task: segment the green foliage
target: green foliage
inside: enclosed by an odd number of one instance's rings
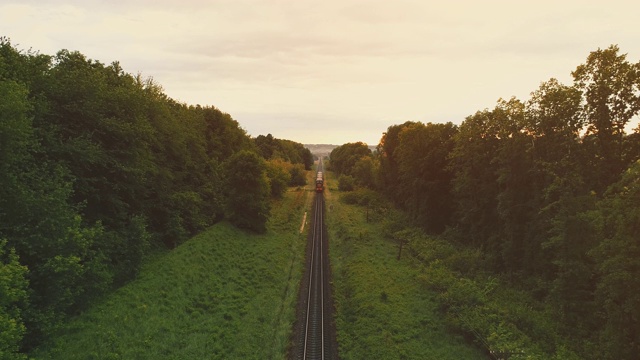
[[[494,132],[491,112],[486,110],[467,117],[459,127],[459,131],[455,139],[455,146],[450,155],[452,170],[454,174],[452,185],[457,219],[456,224],[465,235],[464,242],[478,246],[483,243],[491,241],[493,237],[492,232],[497,221],[497,208],[496,201],[498,193],[496,172],[492,165],[492,154],[497,154],[498,140]]]
[[[13,81],[0,81],[0,122],[0,157],[1,163],[5,164],[15,162],[26,156],[26,153],[33,144],[33,131],[30,120],[27,115],[30,109],[27,97],[27,91],[25,87]]]
[[[340,196],[340,200],[348,204],[354,205],[369,206],[373,206],[382,207],[384,202],[384,201],[381,195],[373,190],[364,188],[363,188],[348,192]]]
[[[389,189],[382,189],[390,195],[395,194],[394,200],[400,207],[409,211],[414,220],[430,232],[442,232],[450,222],[453,209],[451,202],[451,184],[452,176],[448,163],[448,157],[454,145],[453,137],[457,132],[457,127],[451,123],[443,124],[433,124],[411,123],[400,130],[393,154],[394,161],[397,166],[396,170],[398,179]]]
[[[306,184],[306,177],[305,170],[310,170],[313,163],[313,157],[309,149],[307,149],[301,144],[289,140],[277,139],[270,134],[266,136],[260,135],[253,140],[259,153],[267,162],[267,175],[270,181],[271,191],[273,197],[281,197],[287,186],[301,186]]]
[[[353,168],[349,171],[352,175],[358,185],[372,189],[376,187],[376,174],[378,166],[375,158],[368,156],[362,156],[353,166]]]
[[[27,292],[28,284],[27,278],[28,270],[26,266],[21,265],[14,249],[7,248],[7,240],[0,240],[0,359],[21,359],[27,358],[19,353],[21,341],[26,331],[22,318],[22,314],[28,303],[28,296]]]
[[[625,127],[640,111],[640,63],[630,63],[616,46],[594,52],[573,72],[574,82],[570,87],[552,79],[541,84],[528,101],[499,100],[495,107],[472,114],[460,125],[411,122],[388,127],[374,155],[364,143],[348,143],[333,150],[329,166],[339,175],[338,189],[377,188],[410,214],[414,224],[433,233],[442,231],[470,249],[462,249],[422,236],[417,230],[403,231],[399,221],[383,228],[382,234],[409,247],[411,255],[425,266],[417,278],[440,295],[439,300],[457,328],[477,333],[499,352],[526,351],[525,357],[570,358],[595,356],[599,358],[633,358],[638,352],[638,259],[637,162],[640,157],[640,133],[626,134]],[[313,161],[310,151],[300,144],[266,135],[252,140],[233,118],[213,107],[187,106],[168,98],[154,81],[124,73],[118,62],[106,65],[65,49],[52,56],[16,50],[6,38],[0,38],[0,236],[3,240],[2,270],[12,274],[2,280],[8,294],[27,294],[4,303],[2,350],[15,355],[18,347],[29,349],[53,331],[66,316],[80,312],[96,296],[135,277],[152,244],[174,247],[227,215],[235,225],[265,232],[269,215],[269,196],[283,194],[287,185],[304,185],[304,169],[310,169]],[[344,196],[344,201],[381,209],[380,199],[362,190]],[[530,293],[490,290],[494,274],[503,284],[530,286]],[[397,340],[395,330],[385,332],[383,338],[367,335],[365,343],[391,344]],[[363,350],[369,357],[407,356],[387,349]],[[393,302],[395,291],[384,289],[373,297],[383,304]],[[545,301],[546,309],[535,303],[534,310],[508,304],[534,301]],[[348,236],[349,240],[370,238],[370,231]],[[558,323],[550,326],[547,315],[552,313]],[[361,264],[349,270],[367,269]]]
[[[258,232],[262,232],[266,231],[266,224],[268,217],[270,208],[269,199],[271,192],[264,162],[256,153],[244,150],[235,154],[228,159],[226,166],[226,176],[228,193],[227,208],[229,220],[235,225],[242,228],[246,228]]]
[[[160,359],[164,358],[185,359],[281,359],[285,358],[295,317],[298,284],[303,272],[305,242],[298,233],[299,220],[310,205],[311,193],[304,191],[290,191],[274,203],[268,232],[260,236],[235,228],[226,222],[220,222],[180,245],[171,252],[160,252],[145,261],[137,277],[63,325],[55,334],[28,355],[36,359]]]
[[[384,229],[394,227],[383,220],[367,223],[364,209],[359,206],[348,205],[342,197],[361,192],[363,200],[369,191],[358,190],[352,193],[331,193],[325,195],[327,203],[331,208],[326,218],[330,239],[330,251],[333,279],[336,324],[340,359],[485,359],[485,355],[462,337],[449,331],[446,320],[438,310],[439,306],[434,294],[425,292],[417,278],[421,267],[413,258],[406,256],[400,261],[396,260],[397,245],[384,237]],[[394,218],[399,215],[393,210],[388,216]]]
[[[305,170],[310,170],[314,160],[312,155],[309,149],[305,148],[303,144],[298,143],[288,140],[274,138],[271,134],[265,135],[260,135],[253,140],[260,154],[265,160],[280,159],[293,164],[302,164]]]
[[[603,359],[623,359],[632,358],[640,352],[640,320],[637,316],[637,312],[640,307],[640,245],[638,238],[640,219],[640,162],[636,162],[624,174],[621,180],[608,189],[604,199],[599,204],[597,213],[603,223],[599,233],[603,240],[590,252],[596,261],[599,276],[595,293],[597,308],[604,310],[604,326],[600,334],[601,349],[598,356]]]
[[[465,264],[457,264],[462,267],[456,271],[456,258],[461,253],[469,253],[469,249],[454,249],[440,239],[432,239],[423,244],[414,241],[409,246],[422,249],[413,253],[425,264],[418,278],[426,288],[439,294],[438,299],[452,326],[466,333],[475,340],[478,345],[498,356],[512,354],[512,358],[533,359],[563,358],[572,359],[580,358],[574,352],[569,350],[554,324],[554,312],[544,304],[536,301],[525,292],[509,288],[507,284],[493,276],[488,276],[482,272],[467,271],[467,275],[462,275],[461,270],[468,270]],[[450,249],[445,252],[434,250],[443,247]]]
[[[398,173],[398,162],[395,156],[395,151],[399,144],[399,135],[402,130],[417,123],[408,121],[403,124],[389,126],[387,130],[383,135],[377,147],[377,152],[379,156],[379,161],[380,165],[378,177],[380,184],[380,189],[387,194],[393,199],[398,198],[401,188],[397,184],[399,176]]]
[[[303,166],[299,164],[294,164],[290,169],[289,173],[290,175],[290,181],[288,185],[291,186],[303,186],[307,184],[307,182],[305,170]]]
[[[634,64],[627,61],[625,54],[618,54],[619,49],[615,44],[605,49],[599,49],[590,53],[585,64],[579,65],[573,73],[576,88],[582,91],[584,102],[584,112],[586,116],[586,136],[593,136],[593,151],[589,161],[595,170],[593,176],[593,185],[597,191],[602,191],[615,180],[626,168],[629,164],[624,161],[623,139],[625,134],[625,126],[640,110],[640,62]]]
[[[372,152],[366,144],[361,142],[355,143],[348,143],[337,147],[333,149],[330,155],[330,160],[328,168],[339,175],[346,175],[353,176],[355,181],[364,186],[370,185],[374,183],[374,176],[373,172],[375,167],[371,160]]]
[[[147,222],[140,216],[134,216],[124,229],[117,233],[113,231],[105,232],[101,238],[104,248],[104,252],[111,261],[111,265],[114,276],[114,284],[121,284],[133,278],[139,272],[144,256],[149,252],[151,235],[147,229]]]
[[[592,53],[573,73],[574,83],[568,87],[553,79],[543,83],[525,102],[514,98],[498,101],[494,109],[486,109],[468,117],[452,132],[439,131],[446,126],[411,122],[389,127],[378,145],[379,168],[375,176],[383,192],[412,217],[415,224],[434,232],[444,230],[449,238],[472,248],[468,251],[454,251],[414,235],[390,232],[409,244],[412,254],[425,261],[445,258],[442,263],[433,262],[426,268],[431,272],[434,289],[442,290],[449,308],[482,308],[492,304],[491,300],[479,300],[473,282],[456,280],[459,276],[488,271],[501,276],[506,283],[523,288],[528,285],[531,296],[548,304],[543,316],[553,316],[557,322],[550,333],[564,340],[546,341],[542,331],[525,329],[522,316],[507,322],[479,323],[484,339],[490,339],[499,350],[505,352],[528,348],[526,357],[569,358],[632,358],[637,349],[623,344],[638,344],[637,320],[630,309],[639,307],[636,300],[628,291],[636,285],[632,279],[640,278],[637,264],[629,259],[637,256],[632,238],[637,237],[635,204],[638,198],[634,192],[633,167],[623,176],[624,170],[640,158],[639,133],[625,133],[625,128],[640,111],[640,63],[630,63],[615,45]],[[545,342],[558,344],[556,349],[534,349]],[[489,312],[478,318],[492,318]]]
[[[338,179],[338,189],[341,191],[352,191],[355,189],[355,185],[356,181],[353,176],[349,175],[341,175]]]
[[[253,148],[251,139],[230,116],[212,107],[186,106],[167,97],[154,81],[125,73],[117,62],[108,65],[86,58],[82,53],[63,50],[52,56],[16,50],[5,37],[0,42],[0,225],[0,238],[6,238],[8,248],[14,249],[20,264],[28,268],[28,300],[21,309],[21,317],[26,329],[20,348],[29,349],[48,335],[68,316],[83,310],[90,301],[106,291],[135,277],[144,256],[148,254],[153,244],[174,247],[190,235],[209,227],[224,216],[226,200],[223,163],[240,150]]]
[[[0,109],[0,134],[10,147],[3,149],[0,165],[0,221],[3,225],[0,229],[0,236],[5,237],[10,248],[14,249],[21,263],[29,268],[29,308],[22,308],[24,321],[28,326],[29,333],[26,339],[36,342],[40,333],[54,326],[63,314],[83,306],[88,298],[103,291],[109,283],[111,274],[104,269],[106,260],[99,249],[98,239],[102,230],[101,226],[83,226],[80,217],[68,203],[71,193],[66,171],[59,166],[36,159],[43,150],[35,137],[35,130],[28,115],[30,110],[26,90],[15,82],[0,81]]]
[[[266,172],[270,183],[271,193],[272,197],[282,197],[284,193],[287,189],[291,182],[291,170],[294,166],[289,163],[279,159],[274,159],[266,162]]]

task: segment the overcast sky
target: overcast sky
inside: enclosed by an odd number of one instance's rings
[[[270,133],[277,137],[305,143],[342,143],[362,141],[375,146],[388,126],[408,121],[461,123],[465,117],[485,108],[493,108],[499,98],[517,97],[523,101],[544,81],[554,77],[567,84],[571,83],[571,71],[584,62],[591,51],[617,44],[630,62],[640,61],[640,1],[611,0],[607,1],[546,0],[526,1],[450,1],[250,0],[146,0],[112,1],[0,0],[0,35],[8,36],[18,49],[30,49],[52,55],[61,49],[77,50],[90,58],[108,64],[118,60],[126,72],[154,78],[171,98],[189,104],[212,105],[229,114],[252,136]]]

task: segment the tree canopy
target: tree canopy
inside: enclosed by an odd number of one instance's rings
[[[639,256],[638,165],[640,157],[640,127],[629,133],[628,125],[640,113],[640,63],[630,63],[615,45],[589,53],[586,62],[573,71],[574,84],[566,85],[554,79],[543,82],[528,100],[500,99],[494,108],[481,110],[467,117],[460,125],[411,122],[390,126],[381,138],[376,154],[369,153],[363,143],[352,143],[336,148],[331,155],[331,170],[358,178],[358,163],[365,161],[378,164],[369,178],[377,180],[368,187],[376,188],[409,214],[416,224],[432,234],[445,233],[448,240],[482,251],[484,270],[499,274],[515,284],[536,284],[530,291],[547,301],[559,322],[559,330],[575,343],[575,351],[586,358],[611,359],[633,359],[640,351],[637,285],[640,278]]]
[[[106,65],[75,51],[62,50],[52,56],[16,49],[7,38],[0,38],[0,295],[0,354],[17,357],[47,336],[65,316],[78,312],[94,298],[134,277],[149,250],[165,247],[173,248],[190,236],[226,217],[236,225],[263,232],[269,215],[269,184],[276,184],[281,174],[272,171],[273,181],[268,180],[261,140],[251,138],[231,116],[211,106],[186,105],[169,98],[153,79],[125,73],[118,62]],[[304,172],[313,162],[310,152],[299,143],[271,138],[274,144],[270,158],[287,161],[284,187],[295,181],[298,186],[305,179]]]

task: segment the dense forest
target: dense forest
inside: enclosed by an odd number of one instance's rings
[[[495,108],[482,110],[466,118],[460,125],[411,122],[390,126],[373,153],[362,143],[349,143],[332,150],[330,166],[339,176],[339,189],[368,188],[380,191],[426,232],[444,239],[467,252],[453,251],[451,267],[461,269],[454,274],[442,272],[442,262],[434,260],[424,265],[431,269],[429,284],[446,283],[449,289],[443,293],[445,310],[457,315],[466,313],[464,329],[478,333],[467,324],[474,322],[488,327],[485,338],[515,339],[517,334],[528,329],[549,354],[559,354],[556,358],[637,359],[640,349],[640,126],[631,132],[627,127],[640,111],[640,63],[630,63],[615,45],[592,52],[572,73],[574,84],[566,85],[554,79],[542,83],[529,99],[499,100]],[[507,324],[508,310],[500,309],[491,315],[482,315],[497,280],[526,291],[553,319],[553,325],[538,326],[532,318],[522,318]],[[457,280],[466,273],[489,272],[483,286]],[[569,350],[555,349],[554,333],[564,338]],[[424,243],[431,241],[413,236]],[[407,231],[400,236],[412,237]],[[472,254],[463,259],[461,253]]]
[[[16,49],[7,38],[1,38],[0,47],[0,358],[18,358],[52,332],[68,316],[82,310],[92,300],[135,277],[144,256],[158,249],[175,247],[190,236],[223,219],[253,231],[265,231],[271,197],[280,197],[287,186],[303,185],[313,162],[312,154],[300,144],[267,136],[251,138],[230,115],[208,106],[191,106],[174,101],[151,79],[125,73],[117,61],[107,66],[80,53],[61,50],[54,56]]]

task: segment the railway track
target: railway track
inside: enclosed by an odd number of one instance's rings
[[[330,276],[327,246],[327,242],[324,231],[324,198],[322,193],[317,193],[314,201],[313,216],[313,226],[308,237],[307,258],[307,268],[301,286],[298,322],[298,334],[295,341],[296,349],[293,359],[304,360],[320,360],[337,359],[337,347],[335,343],[335,332],[332,313],[333,308],[329,280]]]
[[[323,221],[323,199],[322,194],[317,194],[315,199],[314,222],[311,249],[307,297],[307,305],[304,329],[304,345],[301,359],[306,360],[327,359],[326,355],[325,338],[325,283],[324,260]]]

